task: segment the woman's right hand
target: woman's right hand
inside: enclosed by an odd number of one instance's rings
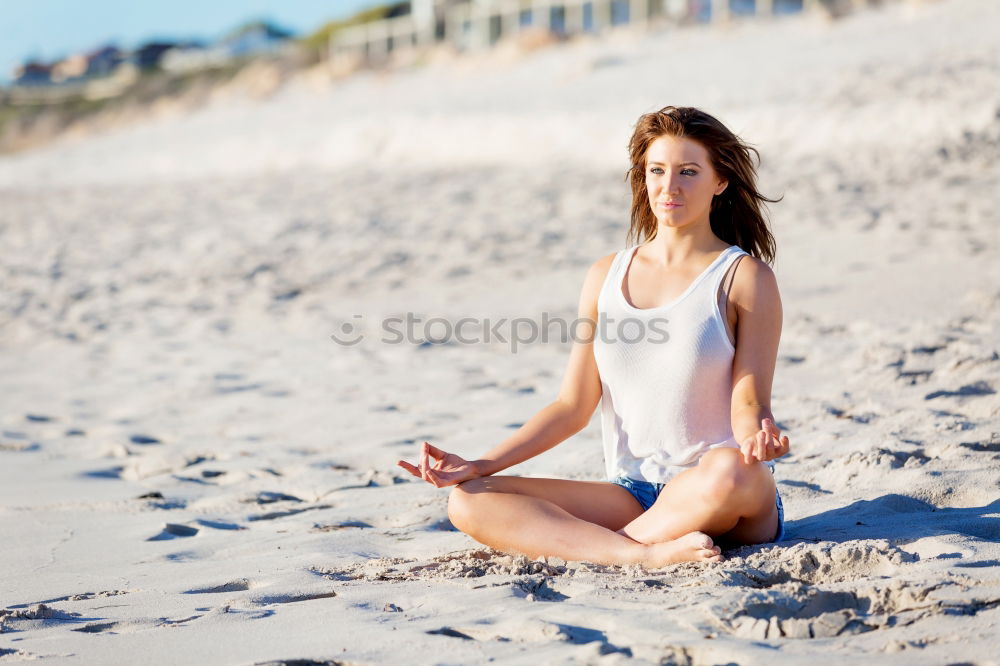
[[[412,474],[438,487],[443,487],[457,484],[470,479],[482,476],[474,463],[466,460],[455,454],[445,452],[431,445],[427,442],[423,442],[420,456],[419,467],[402,460],[397,461],[397,465],[408,471]],[[438,461],[432,466],[428,463],[431,456]]]

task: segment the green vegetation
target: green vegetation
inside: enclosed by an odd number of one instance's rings
[[[223,39],[223,41],[236,40],[248,34],[259,31],[265,32],[273,36],[287,37],[291,37],[293,33],[271,22],[263,20],[255,20],[244,24],[230,31]]]
[[[142,70],[137,81],[118,96],[94,100],[79,96],[53,101],[39,101],[35,103],[12,103],[8,92],[0,87],[0,153],[16,150],[52,137],[76,122],[96,116],[106,111],[136,107],[151,103],[157,99],[192,93],[197,97],[209,85],[230,79],[242,68],[259,56],[243,56],[223,66],[182,73],[169,73],[156,66]],[[323,59],[331,37],[342,29],[409,13],[410,2],[404,0],[390,2],[360,11],[346,19],[328,22],[309,35],[293,39],[305,53],[292,60],[298,66],[313,64]],[[251,21],[236,28],[227,35],[226,39],[234,39],[258,29],[284,33],[283,29],[263,21]]]
[[[300,39],[299,42],[310,51],[319,52],[324,52],[328,46],[331,37],[339,31],[349,27],[393,17],[408,12],[409,2],[393,2],[363,10],[345,19],[337,21],[331,21],[323,25],[316,31]]]
[[[47,140],[46,134],[56,134],[78,121],[95,116],[107,110],[135,107],[149,104],[163,97],[181,95],[198,88],[205,90],[207,85],[232,79],[247,61],[235,61],[224,66],[183,73],[170,73],[157,69],[143,72],[135,83],[118,96],[94,100],[79,96],[51,102],[40,102],[28,104],[11,104],[0,90],[0,153],[19,149],[19,135],[33,135],[39,141]]]

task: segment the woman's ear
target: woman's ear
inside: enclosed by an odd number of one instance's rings
[[[728,185],[728,181],[723,180],[725,181],[721,181],[715,193],[716,196],[721,195],[726,189]]]

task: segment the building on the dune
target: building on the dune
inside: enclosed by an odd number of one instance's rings
[[[738,17],[783,14],[810,10],[820,5],[821,0],[410,0],[401,4],[403,11],[394,11],[395,16],[342,29],[332,36],[330,46],[331,60],[348,58],[360,63],[373,64],[384,61],[395,52],[423,48],[437,44],[448,44],[462,51],[489,48],[498,42],[529,30],[545,33],[561,38],[576,34],[597,33],[624,26],[641,27],[657,23],[723,21]]]

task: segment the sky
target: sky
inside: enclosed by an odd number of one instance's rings
[[[112,41],[122,48],[132,48],[155,37],[213,39],[250,20],[267,19],[298,33],[309,33],[326,21],[345,17],[365,7],[384,4],[386,0],[0,0],[0,82],[9,83],[13,68],[30,57],[50,61],[75,52],[95,48]]]

